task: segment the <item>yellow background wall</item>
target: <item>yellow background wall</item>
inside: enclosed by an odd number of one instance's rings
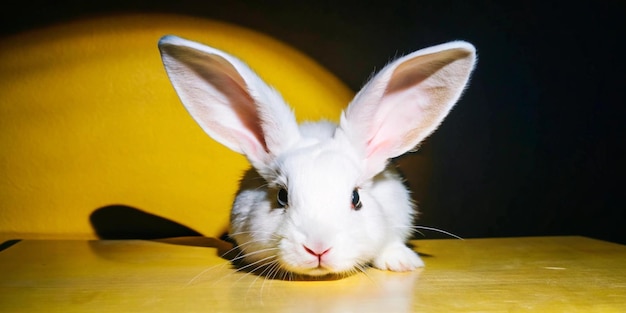
[[[271,84],[275,86],[295,109],[299,119],[335,118],[352,96],[352,92],[336,78],[307,57],[282,43],[256,32],[217,22],[170,15],[125,15],[72,22],[3,39],[0,43],[0,239],[19,238],[96,238],[88,217],[97,209],[116,204],[128,206],[180,223],[208,236],[217,236],[227,229],[229,211],[239,177],[248,166],[245,158],[221,146],[205,135],[183,108],[166,77],[156,45],[161,35],[174,34],[228,51],[244,60]]]

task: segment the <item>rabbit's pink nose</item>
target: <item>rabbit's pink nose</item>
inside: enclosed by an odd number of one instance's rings
[[[308,253],[314,256],[315,256],[319,259],[321,259],[322,256],[327,253],[331,250],[331,248],[323,249],[312,249],[308,247],[305,245],[303,245],[304,250]]]

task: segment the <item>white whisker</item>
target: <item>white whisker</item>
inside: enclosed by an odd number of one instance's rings
[[[424,226],[412,226],[413,229],[419,232],[418,229],[420,229],[438,232],[455,238],[457,239],[464,240],[463,238],[450,232],[445,231],[437,228]],[[423,235],[421,232],[419,233]]]
[[[239,255],[232,260],[230,261],[233,262],[237,262],[242,260],[248,257],[253,256],[259,254],[266,253],[264,252],[279,250],[278,248],[266,248],[268,249],[263,249],[247,253],[248,252],[244,253],[243,250],[239,254]],[[277,256],[269,256],[274,258]]]
[[[207,272],[211,270],[215,269],[218,267],[224,266],[224,264],[221,264],[217,265],[211,266],[203,270],[199,273],[193,277],[187,282],[186,286],[191,286],[196,280],[202,276]]]
[[[253,272],[266,265],[270,263],[272,263],[267,260],[271,260],[276,258],[275,254],[270,256],[266,257],[246,265],[237,269],[238,272],[245,271],[249,272],[247,273]],[[255,270],[250,270],[252,268]],[[255,268],[253,267],[258,266]]]

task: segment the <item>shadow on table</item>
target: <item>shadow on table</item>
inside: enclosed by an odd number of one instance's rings
[[[99,238],[105,240],[147,240],[178,245],[216,248],[220,257],[230,260],[230,256],[228,252],[232,250],[232,245],[227,239],[227,233],[219,238],[204,237],[201,233],[191,228],[168,219],[125,205],[117,204],[103,207],[95,210],[90,216],[90,222],[96,233]]]

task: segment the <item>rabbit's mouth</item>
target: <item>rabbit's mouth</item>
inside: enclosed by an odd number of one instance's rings
[[[296,257],[292,256],[288,258],[279,258],[279,262],[283,269],[296,275],[308,276],[308,277],[316,279],[337,279],[347,277],[365,271],[368,266],[366,265],[359,265],[354,262],[348,260],[342,259],[335,255],[310,255]]]
[[[288,280],[297,281],[320,280],[337,280],[345,278],[359,273],[365,271],[356,266],[346,270],[338,271],[321,265],[317,267],[305,269],[301,268],[289,270],[285,269],[289,274],[287,274]]]

